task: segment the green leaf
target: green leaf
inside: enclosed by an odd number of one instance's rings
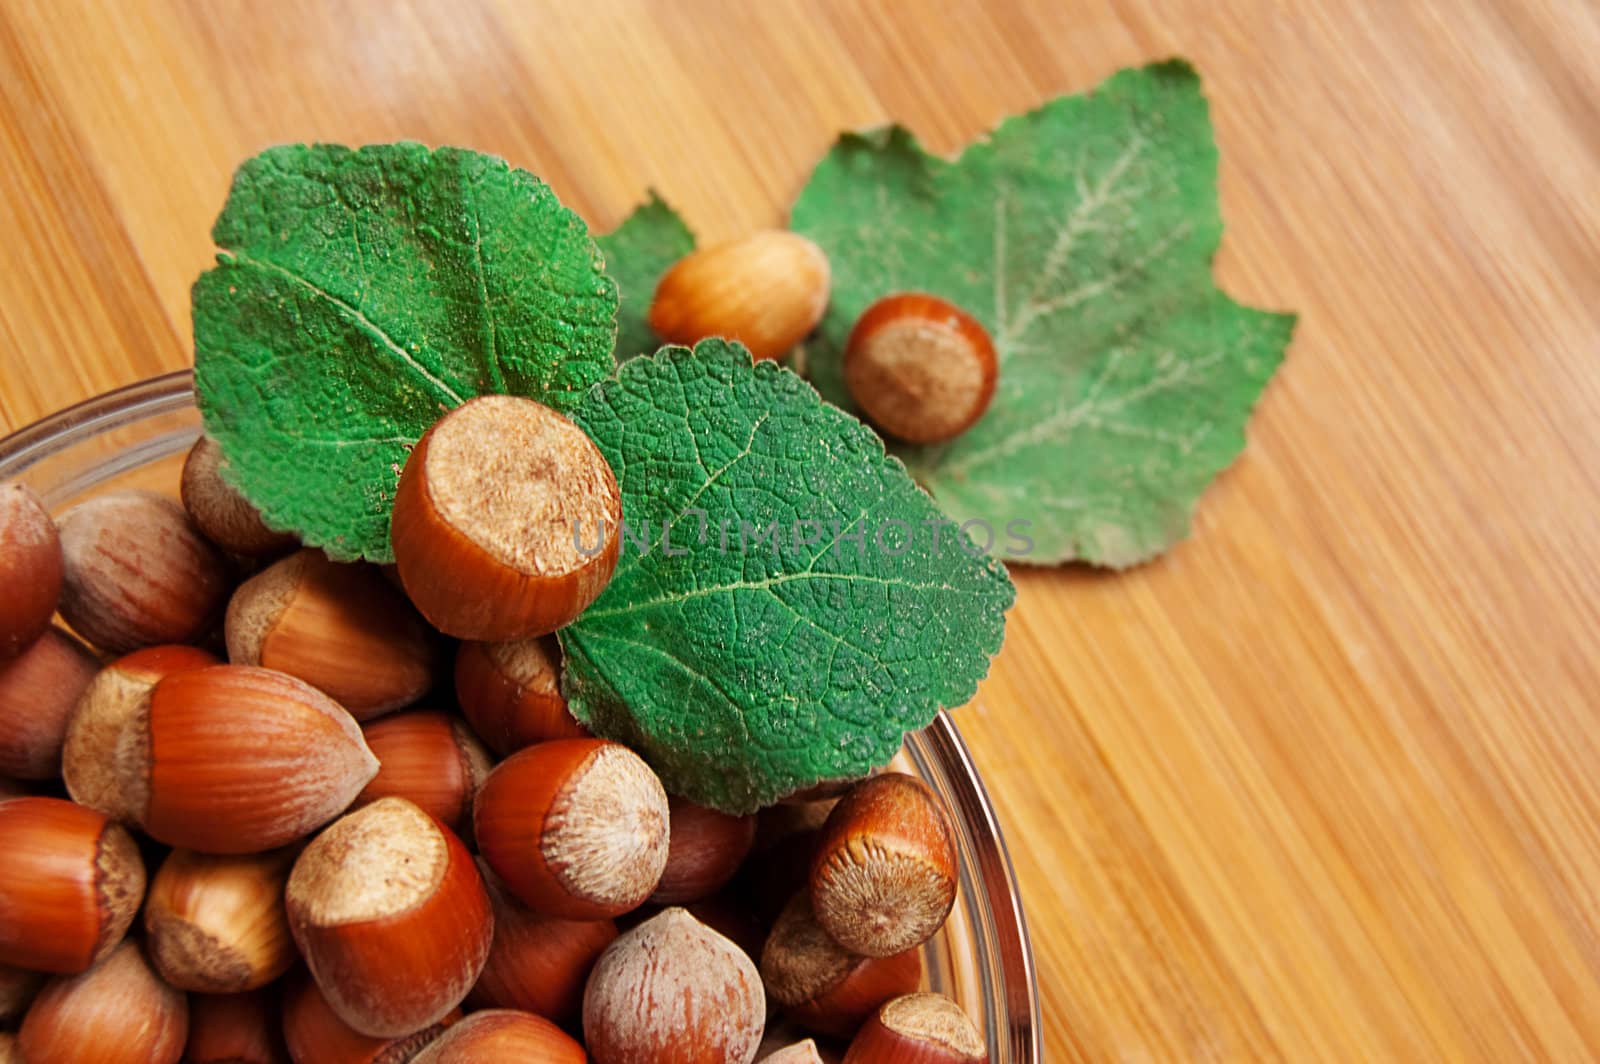
[[[659,344],[646,319],[658,281],[670,266],[695,248],[694,237],[679,215],[652,190],[646,203],[638,207],[613,232],[597,238],[609,274],[617,281],[621,298],[618,319],[617,357],[621,361],[654,351]]]
[[[405,143],[351,149],[330,145],[278,147],[242,164],[212,235],[222,252],[193,288],[197,398],[206,426],[224,451],[230,476],[273,526],[293,531],[339,560],[390,561],[389,521],[396,484],[410,447],[441,414],[480,393],[524,394],[564,410],[612,369],[617,294],[583,222],[534,176],[493,157],[456,149]]]
[[[648,759],[673,794],[729,811],[748,811],[823,779],[861,774],[891,759],[907,731],[927,725],[939,709],[968,701],[1002,642],[1005,611],[1015,595],[1004,569],[959,536],[868,427],[822,400],[803,380],[769,360],[755,365],[741,344],[709,339],[692,350],[673,348],[623,364],[617,378],[593,390],[572,414],[605,454],[621,487],[625,525],[620,562],[608,588],[578,620],[558,634],[566,655],[564,686],[574,713],[597,733],[627,743]]]
[[[1242,307],[1214,287],[1210,265],[1222,232],[1215,187],[1218,156],[1198,78],[1188,64],[1174,62],[1118,73],[1090,93],[1062,98],[1006,122],[951,163],[926,154],[903,128],[844,137],[818,167],[792,212],[791,226],[824,248],[833,267],[832,301],[818,340],[806,347],[808,371],[824,396],[851,409],[840,371],[841,348],[856,317],[876,299],[899,290],[924,290],[951,300],[982,320],[995,339],[1000,365],[998,389],[988,414],[967,433],[941,446],[895,448],[913,474],[957,521],[1030,521],[1034,547],[1022,560],[1044,564],[1077,559],[1118,567],[1149,559],[1186,534],[1192,509],[1207,484],[1242,450],[1247,417],[1291,338],[1293,317]]]

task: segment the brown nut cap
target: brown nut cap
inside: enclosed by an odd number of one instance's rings
[[[583,1064],[588,1059],[582,1046],[549,1020],[528,1013],[508,1010],[493,1010],[476,1013],[449,1029],[413,1059],[413,1064],[500,1064],[511,1061],[536,1061],[540,1064]]]
[[[63,572],[61,547],[56,527],[42,501],[31,490],[18,482],[0,483],[0,587],[6,590],[0,602],[0,663],[14,656],[36,640],[49,626],[60,595]]]
[[[655,904],[685,904],[705,899],[719,891],[736,873],[751,849],[756,823],[754,815],[734,816],[674,797],[669,799],[669,851],[662,877],[648,901]]]
[[[58,629],[48,629],[18,655],[0,662],[0,774],[34,781],[54,777],[61,772],[62,750],[72,710],[100,667],[96,658],[82,644]]]
[[[535,913],[510,896],[490,871],[484,875],[494,914],[494,936],[488,960],[466,1002],[473,1009],[494,1008],[527,1011],[564,1024],[579,1018],[585,981],[599,956],[619,934],[613,920],[575,921]]]
[[[208,853],[253,853],[273,849],[303,837],[343,811],[379,769],[354,720],[340,706],[304,682],[278,672],[246,666],[222,665],[171,674],[156,684],[121,737],[114,762],[131,817],[151,836],[166,843]]]
[[[682,908],[670,908],[616,939],[601,957],[588,981],[583,1008],[583,1031],[594,1064],[751,1064],[761,1040],[766,1020],[766,1003],[756,966],[732,942],[710,930]]]
[[[844,1064],[981,1064],[989,1059],[982,1037],[974,1024],[955,1002],[938,994],[914,993],[887,1002],[869,1019],[851,1043]]]
[[[78,634],[106,653],[121,654],[147,645],[193,642],[220,613],[230,588],[227,565],[216,549],[199,534],[180,505],[150,492],[130,491],[101,496],[73,507],[59,521],[64,567],[60,614]]]
[[[40,971],[69,974],[82,972],[109,954],[124,937],[144,897],[146,874],[136,843],[123,828],[96,812],[56,798],[20,796],[0,801],[0,906],[0,963]]]
[[[620,744],[594,739],[572,739],[542,743],[517,753],[494,769],[481,790],[475,808],[475,834],[483,857],[514,896],[537,911],[570,919],[589,920],[615,916],[641,905],[659,883],[668,856],[668,800],[657,776],[636,754]]]
[[[232,553],[249,557],[269,556],[294,548],[299,540],[292,533],[276,531],[267,526],[258,509],[224,478],[222,473],[223,459],[220,446],[211,438],[202,436],[189,452],[182,471],[180,493],[183,505],[200,531],[215,544]]]
[[[229,659],[233,664],[262,666],[292,675],[323,691],[362,721],[415,702],[432,687],[436,650],[433,635],[407,599],[372,566],[335,563],[320,551],[306,548],[272,564],[240,586],[228,605],[225,628]]]
[[[245,993],[222,995],[196,994],[189,997],[189,1032],[183,1064],[287,1064],[289,1058],[284,1044],[279,1015],[278,994],[271,988]]]
[[[957,888],[956,859],[953,830],[938,799],[919,779],[893,771],[862,781],[837,803],[826,822],[810,874],[811,898],[816,918],[832,938],[849,951],[866,956],[887,957],[921,944],[938,931],[953,907]]]
[[[501,758],[540,741],[588,737],[588,733],[572,716],[560,689],[560,651],[553,637],[546,637],[500,643],[462,642],[455,663],[455,688],[462,712],[479,738]]]
[[[816,327],[828,304],[831,276],[828,259],[814,242],[786,230],[763,230],[740,239],[699,249],[679,260],[659,281],[649,312],[649,322],[656,335],[666,342],[690,345],[712,336],[728,337],[744,343],[756,359],[779,359]]]
[[[67,791],[74,801],[117,819],[133,819],[115,769],[115,757],[123,731],[130,721],[141,720],[150,690],[166,675],[219,664],[218,659],[208,652],[184,644],[145,648],[118,659],[100,670],[79,698],[69,718],[62,753],[62,772]]]
[[[406,1064],[462,1016],[459,1010],[452,1010],[439,1022],[395,1038],[377,1038],[364,1035],[352,1029],[339,1018],[309,975],[303,974],[288,981],[283,1002],[284,1036],[291,1059],[297,1064]]]
[[[9,965],[0,965],[0,1024],[12,1024],[22,1016],[45,979],[45,974]]]
[[[761,953],[760,968],[769,999],[785,1007],[789,1018],[813,1031],[842,1038],[850,1038],[877,1008],[888,1000],[914,991],[921,985],[922,961],[916,948],[885,958],[868,958],[850,954],[835,943],[815,920],[807,893],[802,891],[793,898],[777,921]]]
[[[975,318],[942,298],[918,293],[901,293],[882,298],[863,313],[847,340],[843,363],[845,382],[853,399],[883,433],[912,443],[934,443],[954,438],[980,419],[994,396],[998,370],[995,350],[986,330]]]
[[[17,1041],[24,1060],[41,1064],[59,1061],[80,1064],[176,1064],[183,1052],[188,1028],[188,1011],[185,995],[162,982],[149,967],[138,944],[126,940],[98,965],[83,974],[50,980],[33,1003],[20,1028]]]
[[[263,987],[286,972],[296,957],[283,902],[283,892],[294,854],[281,850],[259,855],[213,856],[180,849],[171,852],[153,878],[145,908],[146,947],[155,968],[168,983],[180,989],[209,994],[232,994]]]
[[[492,913],[483,882],[468,852],[457,837],[410,801],[388,797],[344,817],[313,840],[296,862],[285,891],[290,927],[319,988],[340,1019],[356,1031],[374,1037],[397,1037],[439,1021],[464,1000],[487,960],[492,938]]]
[[[446,713],[414,709],[363,724],[363,735],[380,765],[378,773],[354,800],[356,809],[385,797],[407,798],[461,836],[470,834],[472,806],[477,792],[492,768],[489,755],[463,722]]]
[[[465,639],[499,641],[524,639],[552,632],[573,620],[604,589],[616,565],[620,543],[621,501],[616,480],[604,457],[581,429],[557,412],[529,399],[494,395],[475,398],[443,417],[419,440],[402,472],[392,516],[392,541],[399,574],[408,595],[425,617],[444,632]]]

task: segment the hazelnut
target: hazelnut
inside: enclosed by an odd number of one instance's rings
[[[888,1001],[867,1021],[853,1040],[844,1058],[845,1064],[981,1064],[989,1059],[982,1037],[972,1021],[955,1002],[938,994],[914,993]]]
[[[592,738],[545,742],[518,752],[495,768],[480,791],[475,808],[476,837],[483,857],[514,896],[537,911],[570,919],[599,919],[619,915],[642,904],[657,886],[665,866],[669,847],[667,798],[657,777],[637,755],[622,745]]]
[[[362,725],[367,744],[379,762],[379,771],[354,800],[357,808],[387,796],[409,799],[458,834],[470,833],[473,799],[491,769],[490,757],[464,723],[442,712],[417,710],[393,715]]]
[[[292,533],[276,531],[267,526],[258,509],[225,479],[222,470],[224,462],[220,446],[212,438],[202,436],[190,450],[182,470],[180,493],[183,505],[200,531],[215,544],[232,553],[248,557],[270,556],[293,548],[299,542]]]
[[[953,906],[958,888],[953,830],[937,797],[919,779],[903,773],[890,772],[864,780],[837,802],[823,828],[810,876],[811,898],[816,918],[829,935],[845,949],[864,956],[887,957],[922,944],[940,929]]]
[[[303,975],[290,981],[283,1001],[284,1037],[291,1059],[297,1064],[406,1064],[461,1016],[460,1010],[451,1010],[440,1021],[397,1037],[371,1037],[353,1030],[338,1017],[310,976]]]
[[[49,629],[18,655],[0,662],[0,774],[40,781],[60,774],[62,749],[71,713],[78,699],[94,677],[100,663],[84,646],[58,629]]]
[[[469,1007],[511,1009],[531,1012],[564,1024],[578,1019],[585,982],[598,957],[618,935],[613,920],[574,921],[534,913],[507,894],[490,871],[484,875],[494,915],[493,941],[486,964],[467,1000]]]
[[[705,899],[716,893],[733,877],[748,854],[753,842],[756,822],[754,816],[734,816],[674,797],[669,799],[669,852],[662,876],[649,901],[655,904],[684,904]]]
[[[62,551],[56,527],[42,501],[29,489],[18,482],[0,483],[0,587],[6,590],[0,606],[0,663],[18,654],[46,631],[56,610],[62,583]]]
[[[824,1060],[814,1039],[806,1039],[781,1048],[761,1058],[758,1064],[824,1064]]]
[[[698,249],[675,263],[659,281],[648,315],[651,329],[665,342],[690,345],[712,336],[728,337],[742,342],[756,359],[779,359],[817,326],[828,304],[831,275],[827,257],[814,242],[786,230],[764,230],[733,241]]]
[[[219,664],[216,657],[205,651],[182,644],[146,648],[117,659],[99,671],[79,698],[69,717],[62,753],[62,773],[68,794],[77,802],[116,818],[128,816],[127,804],[115,771],[116,750],[126,724],[139,718],[152,687],[168,674]]]
[[[313,840],[297,860],[287,885],[286,899],[291,931],[323,995],[341,1020],[356,1031],[373,1037],[397,1037],[438,1022],[465,999],[487,960],[492,938],[492,913],[483,882],[468,852],[456,836],[410,801],[387,797],[342,818]]]
[[[296,958],[284,908],[283,893],[294,854],[283,850],[257,855],[213,856],[180,849],[171,851],[152,880],[144,912],[148,954],[161,977],[179,989],[210,994],[233,994],[262,987],[287,971]]]
[[[476,1013],[450,1028],[413,1059],[414,1064],[501,1064],[508,1061],[536,1061],[542,1064],[584,1064],[588,1059],[582,1046],[549,1020],[524,1012],[505,1010],[490,1010]]]
[[[560,689],[560,651],[553,636],[499,643],[462,642],[455,663],[455,687],[462,712],[478,737],[501,758],[534,743],[554,739],[587,737],[588,733],[572,716]]]
[[[0,1032],[0,1064],[26,1064],[21,1055],[21,1051],[17,1044],[16,1036],[9,1032]]]
[[[194,641],[218,617],[230,588],[226,561],[194,528],[182,508],[170,500],[150,492],[115,492],[84,502],[67,511],[59,522],[64,568],[60,613],[76,632],[105,653],[122,654],[143,646]]]
[[[229,659],[234,664],[262,666],[298,677],[332,697],[360,721],[415,702],[432,687],[435,650],[433,637],[410,603],[373,566],[334,563],[319,550],[304,549],[278,561],[241,584],[227,608],[225,630]]]
[[[766,1019],[766,1004],[758,972],[747,955],[680,908],[670,908],[619,937],[605,950],[590,976],[583,1004],[583,1028],[588,1049],[596,1064],[751,1064],[761,1040]]]
[[[270,670],[246,666],[220,665],[170,674],[155,685],[121,733],[114,765],[127,815],[158,841],[207,853],[253,853],[273,849],[307,835],[345,809],[379,768],[355,721],[341,707],[305,682]]]
[[[420,611],[440,630],[463,639],[505,641],[548,634],[572,621],[604,589],[618,561],[622,504],[617,483],[603,455],[580,428],[555,411],[529,399],[492,395],[475,398],[443,417],[420,439],[402,471],[392,515],[392,543],[402,584]]]
[[[936,443],[954,438],[977,422],[992,401],[998,376],[995,348],[982,324],[955,305],[937,297],[918,293],[901,293],[882,298],[862,313],[847,339],[843,363],[846,387],[868,418],[885,434],[914,443]]]
[[[850,1038],[877,1008],[890,999],[915,991],[921,985],[922,963],[916,948],[885,958],[856,957],[838,946],[815,920],[808,894],[801,890],[784,909],[767,940],[760,959],[760,969],[769,998],[785,1008],[790,1018],[808,1028],[833,1037]]]
[[[271,988],[245,993],[221,995],[196,994],[189,997],[189,1033],[183,1064],[286,1064],[289,1058],[284,1044],[279,1015],[278,996]]]
[[[69,974],[80,973],[109,954],[121,942],[143,899],[146,883],[144,866],[136,844],[128,832],[99,813],[56,798],[21,797],[0,802],[0,903],[0,963],[40,971]]]
[[[125,941],[100,963],[83,974],[53,978],[40,992],[25,1016],[17,1037],[23,1059],[38,1064],[69,1060],[81,1064],[176,1064],[184,1050],[188,1026],[186,996],[162,982],[149,967],[137,942]]]

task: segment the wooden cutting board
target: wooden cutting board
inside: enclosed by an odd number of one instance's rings
[[[437,0],[310,2],[0,0],[0,427],[12,427],[94,393],[187,363],[189,284],[211,257],[207,232],[237,161],[275,141],[417,139],[494,151],[541,174],[598,229],[610,228],[654,185],[709,239],[776,223],[837,130],[899,118],[936,150],[952,151],[1005,115],[1093,84],[1118,67],[1181,53],[1202,70],[1222,150],[1223,286],[1245,302],[1303,312],[1296,344],[1251,425],[1249,452],[1203,497],[1192,540],[1136,572],[1022,571],[1007,646],[977,701],[958,715],[1000,809],[1024,888],[1037,948],[1048,1060],[1563,1060],[1600,1057],[1600,189],[1600,11],[1585,0],[1213,0],[800,2]]]

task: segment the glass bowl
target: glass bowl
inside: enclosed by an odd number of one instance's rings
[[[1031,949],[1013,871],[992,806],[954,722],[943,712],[928,729],[909,736],[899,766],[922,777],[947,803],[956,825],[961,890],[946,928],[924,947],[927,986],[958,1001],[985,1031],[991,1064],[1036,1064],[1040,1059],[1037,994]],[[193,402],[190,373],[179,372],[113,391],[57,413],[0,440],[0,481],[19,480],[38,492],[54,512],[107,490],[143,488],[175,495],[183,457],[200,432],[200,418]]]

